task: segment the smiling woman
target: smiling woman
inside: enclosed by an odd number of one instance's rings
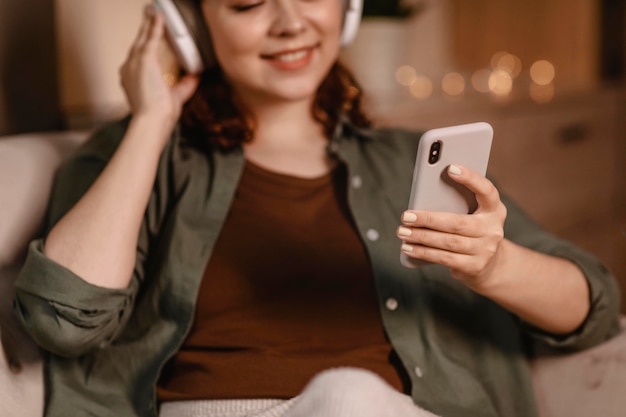
[[[238,91],[238,96],[250,107],[269,100],[310,100],[338,56],[341,30],[341,4],[336,0],[319,0],[312,2],[252,1],[204,1],[201,6],[213,40],[215,54],[221,67],[231,83]]]
[[[183,109],[183,124],[192,137],[230,148],[252,140],[257,117],[252,109],[253,101],[262,97],[273,101],[281,96],[295,101],[303,97],[317,122],[322,124],[325,136],[333,133],[340,114],[337,109],[344,111],[356,126],[367,127],[369,122],[361,109],[361,90],[351,73],[337,61],[338,41],[341,32],[340,3],[335,0],[323,0],[330,4],[330,19],[323,13],[314,14],[310,17],[306,14],[295,13],[292,5],[288,5],[283,18],[276,20],[270,13],[272,7],[283,7],[256,1],[244,3],[217,1],[211,2],[195,0],[202,8],[211,32],[215,53],[220,63],[218,67],[209,68],[201,77],[201,86]],[[232,94],[232,85],[239,85],[248,92],[242,94]],[[243,32],[251,34],[245,38],[236,35]],[[265,34],[270,32],[276,34],[270,37]]]
[[[200,74],[187,73],[171,86],[164,80],[158,49],[168,30],[171,41],[178,33],[161,11],[149,7],[119,74],[132,114],[99,130],[58,172],[48,214],[45,237],[34,241],[16,284],[15,312],[24,327],[47,352],[46,416],[59,417],[80,413],[99,416],[378,417],[382,415],[417,417],[433,416],[536,417],[536,410],[524,353],[529,337],[572,350],[600,343],[617,332],[617,303],[613,278],[595,258],[535,226],[490,180],[466,167],[440,167],[442,175],[475,195],[478,206],[472,215],[406,209],[420,134],[397,129],[371,129],[360,108],[360,87],[337,59],[348,24],[360,8],[359,0],[175,0],[172,6],[190,6],[195,19],[211,34],[210,48],[216,61]],[[437,264],[412,270],[400,265],[400,247],[406,256]]]

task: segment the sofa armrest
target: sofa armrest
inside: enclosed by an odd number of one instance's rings
[[[86,138],[87,132],[71,132],[37,133],[0,137],[0,201],[4,202],[0,206],[0,264],[0,268],[15,262],[29,242],[39,230],[50,194],[54,174],[62,161]]]
[[[36,349],[22,334],[9,331],[10,327],[3,326],[0,331],[3,342],[0,346],[0,414],[4,417],[39,417],[43,416],[44,400],[43,364],[39,357],[33,355]],[[10,349],[19,349],[21,358],[25,348],[29,353],[31,361],[27,362],[23,361],[19,363],[19,371],[16,371],[15,364],[9,364],[9,356],[2,346],[6,343]]]
[[[43,413],[43,371],[40,351],[14,319],[11,306],[15,291],[13,285],[21,266],[29,241],[36,237],[40,232],[51,189],[54,175],[61,162],[75,150],[87,137],[88,132],[57,132],[53,133],[34,133],[0,137],[0,222],[0,414],[4,417],[40,417]]]
[[[535,392],[541,417],[587,417],[591,416],[614,417],[623,417],[626,413],[626,316],[621,319],[622,331],[618,336],[594,348],[573,354],[561,355],[544,352],[540,352],[531,361]]]

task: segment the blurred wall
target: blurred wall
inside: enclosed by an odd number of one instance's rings
[[[537,60],[546,59],[553,63],[558,73],[557,81],[561,87],[573,89],[587,89],[596,87],[599,80],[599,72],[601,37],[600,19],[602,6],[602,0],[527,0],[523,1],[501,0],[453,0],[455,20],[455,54],[458,66],[462,69],[475,70],[489,65],[492,55],[499,51],[506,51],[517,55],[525,66]]]
[[[136,32],[146,0],[0,0],[0,135],[24,131],[84,127],[121,115],[128,110],[119,84],[118,71]],[[497,18],[497,12],[517,15],[515,7],[489,7],[484,17],[494,15],[489,21],[496,27],[470,27],[472,36],[463,37],[473,48],[461,48],[460,59],[458,33],[465,33],[456,26],[467,29],[467,21],[457,22],[450,10],[451,4],[468,8],[471,13],[498,0],[475,0],[470,7],[460,0],[428,1],[426,11],[408,19],[368,19],[363,24],[357,41],[342,53],[364,85],[376,97],[382,97],[398,89],[394,76],[396,68],[405,64],[413,66],[418,73],[433,77],[466,62],[461,58],[485,60],[502,45],[492,43],[502,42],[506,37],[494,37],[495,29],[507,19]],[[544,16],[534,25],[540,28],[553,27],[552,23],[559,23],[561,36],[546,37],[550,42],[538,41],[540,45],[551,45],[558,40],[569,48],[554,48],[581,68],[587,80],[595,66],[597,50],[579,47],[582,42],[593,42],[594,36],[588,36],[595,27],[590,7],[601,0],[575,0],[566,9],[587,23],[579,27],[567,16],[557,18],[556,6],[566,0],[551,2],[532,1],[542,7],[530,14],[526,13],[526,21],[535,16]],[[532,39],[517,36],[517,28],[498,28],[522,46]],[[477,44],[484,48],[484,55],[476,53]],[[602,0],[619,3],[624,0]]]
[[[60,94],[60,103],[67,120],[68,125],[73,128],[89,127],[95,123],[120,116],[127,111],[127,105],[119,81],[118,71],[137,32],[144,8],[148,0],[56,0],[55,4]]]
[[[62,120],[58,102],[57,68],[55,57],[54,26],[54,9],[53,0],[0,0],[0,135],[37,130],[54,130],[62,127]]]
[[[64,128],[84,128],[121,115],[127,111],[126,101],[119,83],[118,70],[137,31],[143,9],[149,0],[0,0],[0,135],[29,131],[56,130]]]
[[[415,15],[404,19],[371,17],[363,20],[356,39],[351,45],[342,51],[342,58],[352,70],[366,92],[374,100],[383,100],[387,97],[395,97],[400,90],[395,77],[397,68],[409,64],[417,73],[430,77],[435,77],[452,68],[454,62],[452,36],[450,0],[438,0],[434,2],[427,2],[425,8]]]

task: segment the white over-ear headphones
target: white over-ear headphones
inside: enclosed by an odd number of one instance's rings
[[[352,42],[357,35],[361,20],[363,5],[363,0],[342,0],[344,7],[344,15],[341,38],[341,46],[347,46]]]
[[[205,69],[216,65],[210,34],[202,14],[194,0],[154,0],[154,6],[163,13],[165,18],[167,35],[181,65],[187,73],[200,73]],[[341,46],[347,45],[356,37],[361,19],[363,4],[363,0],[341,0],[344,12],[341,40]]]

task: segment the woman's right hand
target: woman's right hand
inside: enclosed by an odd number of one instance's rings
[[[159,49],[164,37],[165,22],[162,14],[155,10],[153,6],[147,6],[143,21],[138,34],[120,71],[121,83],[126,94],[134,117],[147,115],[168,123],[172,128],[180,116],[183,104],[191,97],[198,85],[199,77],[192,75],[186,75],[178,81],[175,85],[171,86],[165,81],[159,59]]]

